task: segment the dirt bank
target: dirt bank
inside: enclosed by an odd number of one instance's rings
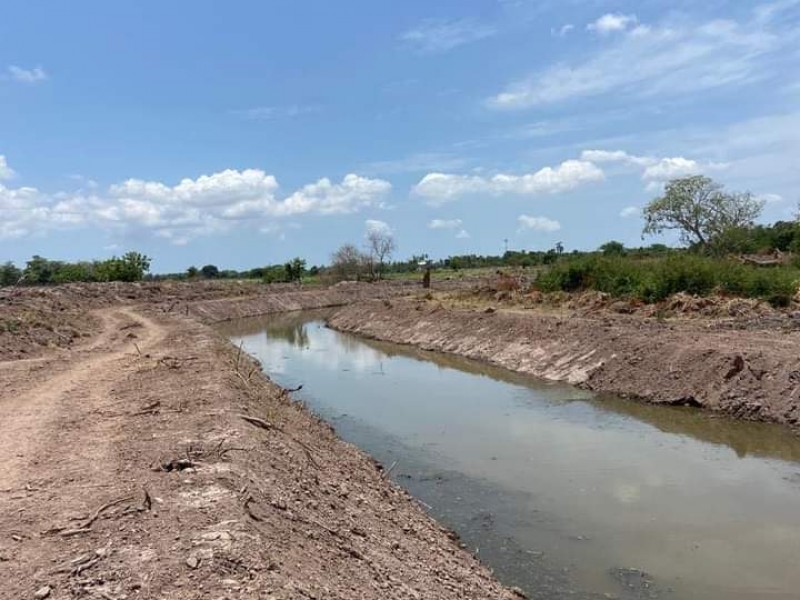
[[[95,331],[66,349],[47,351],[35,359],[0,362],[0,568],[3,577],[0,598],[278,598],[514,598],[403,492],[385,480],[378,466],[291,400],[289,394],[270,383],[255,366],[209,328],[183,313],[152,306],[135,308],[111,304],[88,315]]]
[[[596,391],[616,394],[656,403],[696,406],[726,413],[737,418],[780,422],[796,426],[800,423],[800,332],[796,330],[720,330],[711,327],[712,323],[699,320],[666,320],[608,313],[584,316],[566,311],[559,313],[550,312],[446,308],[436,300],[385,300],[352,305],[339,310],[329,322],[334,328],[382,340],[415,345],[425,349],[454,353],[554,381],[565,381]]]
[[[93,316],[92,309],[130,304],[147,305],[163,313],[189,315],[207,323],[290,310],[336,306],[364,299],[391,297],[415,289],[415,284],[406,282],[345,283],[329,287],[301,287],[289,284],[266,285],[250,281],[214,281],[180,282],[157,282],[90,284],[73,284],[49,287],[0,288],[0,360],[34,358],[56,349],[69,349],[84,342],[86,338],[98,333],[101,324]]]

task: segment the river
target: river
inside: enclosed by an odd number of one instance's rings
[[[600,397],[573,387],[541,381],[457,357],[362,339],[325,328],[323,312],[304,312],[240,321],[225,325],[222,331],[260,361],[269,376],[284,387],[304,386],[294,395],[335,427],[339,435],[392,468],[391,477],[422,502],[431,515],[455,530],[504,583],[519,586],[534,598],[658,598],[723,600],[765,598],[800,598],[800,438],[778,425],[736,422],[689,408],[655,407],[611,397]]]

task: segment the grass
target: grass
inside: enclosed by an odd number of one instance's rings
[[[661,258],[607,257],[594,255],[563,259],[539,275],[535,285],[539,290],[548,292],[557,291],[573,292],[585,290],[595,290],[620,298],[636,299],[646,303],[654,303],[680,292],[701,296],[719,294],[766,300],[775,307],[788,306],[797,292],[800,281],[800,269],[788,266],[767,268],[744,264],[729,259],[717,259],[689,254],[676,254]]]

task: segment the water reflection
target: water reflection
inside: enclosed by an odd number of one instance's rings
[[[650,406],[609,397],[597,397],[569,386],[549,384],[461,358],[361,339],[327,330],[322,323],[323,314],[300,313],[229,325],[225,331],[261,360],[267,372],[289,387],[304,383],[303,400],[335,425],[341,434],[385,462],[400,460],[399,481],[432,507],[435,515],[456,527],[506,581],[528,588],[535,597],[651,597],[652,590],[674,588],[673,598],[794,598],[800,586],[800,573],[791,561],[800,554],[800,465],[800,440],[781,427],[729,421],[687,409]],[[632,580],[649,582],[645,591],[628,588]],[[635,579],[638,568],[652,575]]]

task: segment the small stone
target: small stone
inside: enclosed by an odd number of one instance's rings
[[[193,569],[197,569],[200,563],[199,559],[195,556],[190,556],[190,557],[186,559],[186,563],[189,568]]]
[[[35,592],[34,597],[38,600],[42,600],[50,596],[52,589],[48,586],[44,586]]]

